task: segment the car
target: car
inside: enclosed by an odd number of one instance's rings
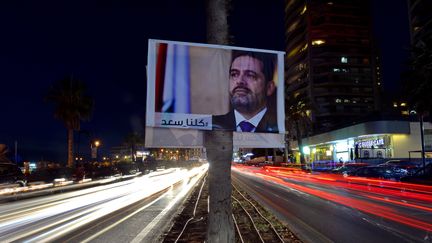
[[[355,171],[360,168],[363,167],[370,165],[366,163],[347,163],[343,165],[332,170],[331,169],[331,173],[341,174],[345,176],[350,175]]]
[[[134,163],[126,163],[122,162],[124,163],[119,163],[115,166],[119,172],[123,175],[134,175],[138,173],[139,171],[139,170],[138,166]]]
[[[22,187],[27,185],[27,180],[25,176],[17,165],[13,163],[0,163],[0,184],[5,186],[12,185],[17,185]]]
[[[401,178],[401,181],[404,182],[420,184],[428,185],[432,185],[432,163],[430,163],[423,168],[419,168],[416,172],[411,175],[407,176]]]
[[[28,177],[28,181],[31,183],[40,182],[49,183],[53,183],[57,180],[62,179],[68,180],[72,180],[73,176],[73,170],[70,168],[65,168],[60,167],[58,168],[40,168],[30,173]]]
[[[421,165],[418,163],[412,161],[406,160],[390,160],[378,165],[379,166],[383,166],[385,167],[390,166],[405,170],[406,170],[407,175],[411,175],[416,172]]]
[[[91,169],[91,178],[94,179],[100,179],[114,177],[121,176],[121,172],[114,166],[97,166]]]
[[[392,166],[383,166],[377,165],[379,166],[368,166],[359,168],[351,173],[352,176],[355,176],[373,178],[385,179],[394,180],[400,180],[400,178],[407,175],[407,171],[404,169]]]

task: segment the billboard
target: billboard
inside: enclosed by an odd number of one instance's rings
[[[156,40],[149,40],[147,75],[147,105],[146,126],[150,129],[169,128],[179,134],[187,134],[176,129],[209,130],[224,130],[238,132],[283,134],[285,130],[284,91],[284,52],[227,46]],[[198,133],[194,133],[194,143],[201,140]]]

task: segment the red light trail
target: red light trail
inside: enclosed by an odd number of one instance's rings
[[[272,182],[327,200],[377,216],[406,225],[411,227],[428,231],[432,231],[432,223],[406,215],[397,210],[384,205],[383,203],[406,208],[422,211],[426,213],[432,212],[432,186],[420,185],[384,180],[355,177],[344,177],[340,175],[323,173],[309,173],[296,168],[270,167],[259,168],[251,167],[236,166],[235,168],[240,171],[258,176]],[[352,191],[355,195],[372,201],[369,201],[347,196],[316,189],[294,183],[294,182],[318,184],[322,186]]]

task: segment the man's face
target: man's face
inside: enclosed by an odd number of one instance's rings
[[[230,69],[229,79],[230,81],[230,96],[232,107],[242,113],[246,113],[252,116],[256,114],[266,106],[266,97],[272,94],[274,90],[274,85],[272,81],[268,82],[267,85],[263,71],[263,63],[259,60],[249,56],[238,56],[233,62]]]

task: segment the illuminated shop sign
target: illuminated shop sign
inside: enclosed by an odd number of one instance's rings
[[[380,139],[375,139],[371,140],[361,141],[357,142],[358,147],[361,148],[371,148],[372,146],[376,147],[377,146],[384,145],[384,138],[378,138]]]

